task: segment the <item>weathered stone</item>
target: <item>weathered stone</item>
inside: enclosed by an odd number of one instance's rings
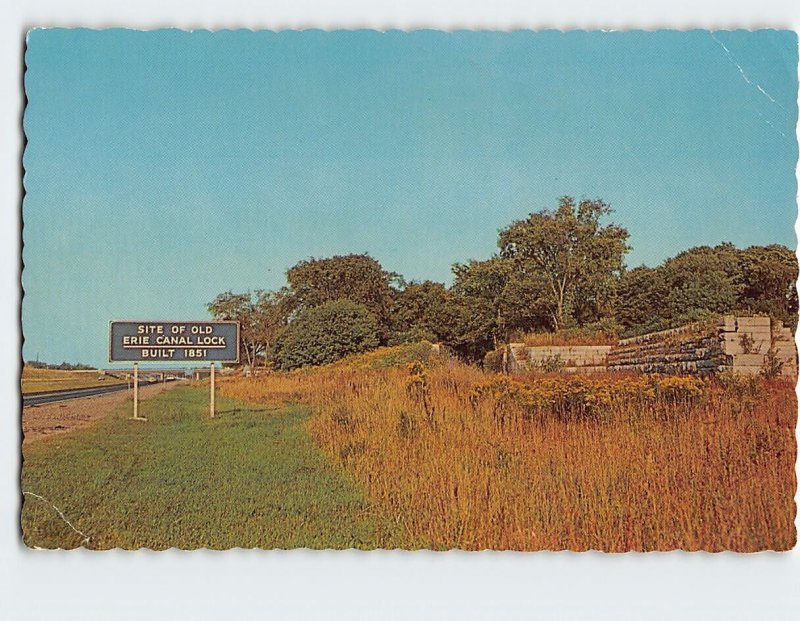
[[[763,366],[765,357],[764,354],[752,354],[739,354],[734,356],[734,367],[739,366],[756,366],[760,368]]]
[[[749,330],[755,328],[771,328],[771,319],[767,316],[754,316],[750,317],[736,317],[737,331]]]
[[[771,327],[769,317],[736,317],[729,315],[722,318],[716,326],[699,323],[622,340],[617,346],[586,345],[526,347],[522,344],[512,344],[509,348],[509,369],[522,370],[559,360],[566,372],[595,372],[599,370],[630,371],[649,373],[698,374],[702,375],[728,370],[750,374],[758,373],[763,369],[765,354],[772,348],[779,361],[783,363],[782,374],[797,376],[797,353],[791,331],[777,323]]]

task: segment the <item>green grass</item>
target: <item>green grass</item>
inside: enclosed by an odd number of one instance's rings
[[[247,406],[224,400],[218,401],[219,416],[213,420],[208,417],[207,388],[181,387],[140,403],[140,414],[150,420],[145,423],[130,420],[130,402],[91,428],[25,446],[21,489],[41,496],[60,509],[75,528],[91,537],[84,545],[90,549],[127,548],[295,548],[390,548],[409,545],[395,525],[378,514],[355,482],[333,468],[308,435],[303,424],[310,414],[306,409],[294,406],[271,411],[254,411]],[[22,515],[23,541],[29,546],[48,548],[73,548],[81,545],[83,537],[70,528],[49,503],[25,494]]]

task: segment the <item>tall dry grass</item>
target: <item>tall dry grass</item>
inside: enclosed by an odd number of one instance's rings
[[[710,381],[682,378],[604,376],[590,378],[553,376],[515,380],[444,360],[426,367],[418,361],[404,368],[370,369],[346,367],[225,381],[221,390],[230,397],[263,403],[303,402],[315,411],[309,429],[316,442],[338,464],[362,484],[384,512],[408,530],[411,539],[434,548],[543,550],[658,550],[787,550],[795,545],[795,440],[796,406],[793,386],[787,382],[726,378]]]

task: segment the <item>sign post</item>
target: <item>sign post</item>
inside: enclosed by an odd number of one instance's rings
[[[169,362],[210,363],[210,417],[215,418],[215,362],[239,362],[240,325],[236,321],[111,321],[109,329],[109,362],[133,361],[134,365],[133,390],[133,419],[146,420],[138,415],[138,366],[140,362],[164,363]]]
[[[139,387],[138,372],[138,363],[134,363],[133,368],[133,420],[146,421],[147,419],[143,417],[138,417],[138,391]]]
[[[213,418],[215,417],[215,365],[212,361],[210,368],[210,417]]]

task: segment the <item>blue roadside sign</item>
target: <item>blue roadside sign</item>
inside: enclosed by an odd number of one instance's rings
[[[239,362],[239,323],[234,321],[111,321],[109,332],[109,362],[166,362],[170,361],[193,362]]]

